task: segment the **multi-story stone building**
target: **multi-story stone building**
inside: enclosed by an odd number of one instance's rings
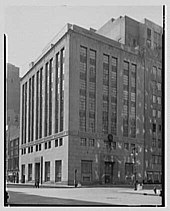
[[[13,181],[17,181],[19,168],[19,123],[20,103],[20,85],[19,68],[9,63],[8,62],[7,66],[6,91],[7,91],[6,96],[6,126],[7,124],[6,133],[6,176],[8,180]]]
[[[153,48],[155,42],[160,47],[162,28],[145,19],[145,23],[140,23],[126,16],[116,19],[112,19],[97,31],[93,29],[88,30],[75,25],[67,24],[64,30],[55,37],[43,53],[32,65],[30,69],[21,80],[21,84],[20,147],[20,181],[25,182],[33,182],[38,178],[41,183],[53,183],[74,184],[75,180],[83,184],[107,183],[111,184],[122,183],[132,183],[134,179],[140,181],[150,179],[150,172],[161,171],[161,166],[156,167],[149,163],[152,152],[150,143],[152,139],[152,116],[150,102],[153,67],[161,71],[161,58],[156,57],[154,53],[159,51]],[[158,34],[156,38],[151,36],[154,32]],[[162,110],[159,104],[155,109]],[[161,121],[159,117],[156,121]]]

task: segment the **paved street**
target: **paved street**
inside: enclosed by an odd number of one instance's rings
[[[152,205],[157,206],[161,206],[162,199],[159,195],[155,195],[152,190],[141,190],[135,191],[129,188],[108,188],[104,187],[92,188],[49,188],[41,187],[37,189],[33,187],[22,187],[18,188],[14,187],[9,187],[8,189],[10,196],[10,205],[21,204],[21,205],[28,204],[34,205],[38,204],[45,205],[43,204],[50,205],[90,205],[99,206],[103,205],[110,206],[116,206],[125,205],[134,206],[132,205],[141,206],[148,206]]]

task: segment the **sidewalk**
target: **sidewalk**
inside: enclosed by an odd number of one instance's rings
[[[142,189],[134,190],[134,186],[120,185],[111,185],[113,186],[106,185],[102,185],[82,186],[76,188],[73,186],[61,184],[44,184],[43,182],[42,186],[40,183],[39,187],[42,188],[73,188],[77,189],[84,188],[82,189],[95,188],[111,188],[120,189],[120,194],[121,192],[124,193],[137,194],[148,195],[152,195],[159,196],[160,192],[160,189],[157,189],[157,193],[155,194],[153,189]],[[9,182],[11,183],[7,183],[7,187],[30,187],[35,188],[34,183],[13,183]]]

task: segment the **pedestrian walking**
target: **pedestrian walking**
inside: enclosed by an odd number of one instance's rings
[[[37,188],[37,179],[35,179],[35,188]]]

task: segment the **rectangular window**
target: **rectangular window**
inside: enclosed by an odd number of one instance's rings
[[[161,78],[162,72],[161,74],[162,70],[161,68],[158,68],[158,78],[161,79]]]
[[[90,61],[89,78],[89,132],[95,132],[95,116],[96,100],[96,51],[92,50],[90,50]],[[90,115],[93,113],[95,115]]]
[[[45,142],[44,145],[45,145],[45,149],[47,149],[47,142]]]
[[[55,163],[55,182],[60,182],[62,179],[62,161],[60,160],[56,160]]]
[[[90,182],[92,178],[92,161],[90,160],[82,160],[81,163],[81,173],[83,182]]]
[[[154,136],[152,139],[152,147],[156,147],[156,138]]]
[[[64,81],[64,74],[65,58],[65,51],[64,47],[61,51],[60,64],[61,64],[60,69],[60,132],[63,131],[64,127],[63,129],[64,125],[64,91],[63,87]]]
[[[152,125],[152,132],[156,132],[156,124],[154,122]]]
[[[22,88],[22,117],[21,132],[22,132],[21,137],[21,144],[25,143],[24,142],[24,127],[25,129],[24,124],[24,118],[25,120],[24,115],[25,113],[24,108],[25,110],[24,104],[25,98],[24,100],[24,95],[25,91],[24,93],[25,86],[23,83]],[[10,121],[10,117],[8,117],[8,123]]]
[[[124,148],[127,150],[129,150],[129,143],[124,143]]]
[[[41,144],[39,144],[39,151],[41,151]]]
[[[129,62],[124,61],[124,65],[123,74],[124,79],[127,79],[123,81],[123,136],[127,137],[128,136],[128,132],[129,118]]]
[[[105,112],[109,110],[109,96],[108,98],[109,94],[109,55],[107,55],[103,54],[103,114],[102,119],[103,129],[103,133],[108,133],[108,112]]]
[[[87,57],[87,48],[80,46],[80,98],[79,117],[79,123],[80,131],[86,131],[86,105],[87,95],[86,97],[87,89]]]
[[[152,116],[155,117],[156,117],[156,110],[154,108],[152,111]]]
[[[153,103],[156,103],[156,97],[157,96],[153,95]]]
[[[31,152],[33,152],[33,146],[31,146]]]
[[[48,113],[48,109],[49,93],[49,86],[48,82],[49,72],[49,64],[48,61],[45,65],[45,99],[44,97],[45,103],[45,110],[44,108],[45,114],[44,129],[44,136],[46,137],[48,133],[47,131],[48,129],[48,117],[49,119]]]
[[[58,147],[58,139],[56,139],[55,142],[55,147]]]
[[[158,148],[162,148],[162,140],[160,139],[158,139]]]
[[[112,142],[111,144],[111,148],[115,150],[116,148],[116,142]]]
[[[39,125],[39,120],[38,122],[39,118],[39,70],[36,75],[36,80],[37,78],[36,83],[36,139],[38,139]]]
[[[111,133],[115,135],[117,134],[117,58],[112,57],[111,62]]]
[[[48,147],[50,150],[51,146],[51,141],[49,141],[48,143]]]
[[[49,122],[48,135],[51,135],[52,133],[52,93],[53,89],[52,91],[53,87],[52,79],[53,71],[53,59],[54,58],[50,59],[49,64],[49,103],[48,101],[49,105],[49,112],[48,110],[49,114],[49,120],[48,120]]]
[[[136,69],[136,64],[132,64],[131,67],[131,107],[130,112],[131,116],[130,121],[130,129],[131,137],[134,138],[136,137],[136,71],[137,67]]]
[[[131,149],[134,149],[135,148],[135,144],[131,144]]]
[[[160,92],[161,90],[161,83],[157,83],[157,87]]]
[[[38,145],[36,145],[36,151],[38,151]]]
[[[158,104],[161,105],[161,97],[157,97]]]
[[[158,118],[161,118],[161,112],[162,111],[158,110]]]
[[[28,142],[30,142],[31,127],[31,77],[29,80],[29,100],[28,105],[29,103],[28,108],[29,106],[28,113]]]
[[[42,81],[43,77],[42,79],[43,69],[42,67],[40,70],[40,86],[39,99],[40,103],[39,112],[39,138],[42,138],[42,88],[43,90],[42,83],[43,85]]]
[[[24,123],[25,129],[25,136],[24,143],[26,143],[27,135],[27,81],[25,84],[25,99],[24,97],[25,101],[25,116],[24,114],[25,120],[25,125]]]
[[[94,147],[95,141],[94,139],[89,139],[89,146]]]
[[[30,147],[28,147],[28,153],[30,153]]]
[[[32,181],[32,164],[28,164],[28,181]]]
[[[81,138],[80,141],[80,145],[82,146],[86,146],[87,142],[86,144],[86,138]]]
[[[154,65],[152,69],[153,79],[156,80],[157,70],[157,69]]]
[[[125,171],[126,179],[131,179],[131,178],[133,175],[133,163],[125,163]]]
[[[160,46],[161,40],[161,36],[158,32],[154,31],[154,47],[155,49]]]
[[[147,28],[147,46],[150,47],[151,47],[151,29],[149,28]]]
[[[50,161],[46,162],[45,163],[45,182],[50,181]]]
[[[62,146],[63,144],[63,138],[60,138],[59,141],[59,146]]]

